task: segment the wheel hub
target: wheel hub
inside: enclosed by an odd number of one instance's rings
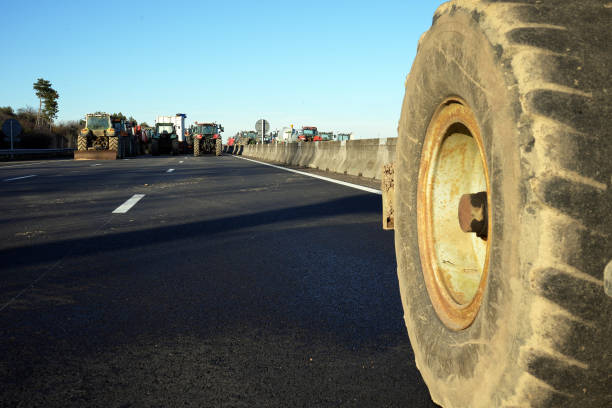
[[[478,313],[486,285],[490,243],[491,217],[488,199],[490,188],[484,146],[475,116],[463,101],[453,98],[441,104],[431,120],[424,142],[419,172],[417,206],[419,251],[427,290],[436,312],[445,325],[453,330],[461,330],[470,326]]]
[[[464,194],[460,199],[458,209],[458,216],[460,227],[463,232],[469,233],[471,232],[476,233],[476,236],[485,240],[487,239],[488,227],[487,202],[487,196],[486,192],[478,192],[480,193],[468,194]]]

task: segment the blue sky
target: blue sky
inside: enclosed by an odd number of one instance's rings
[[[353,131],[358,138],[395,137],[404,90],[404,81],[414,59],[419,36],[430,27],[433,14],[442,0],[366,1],[107,1],[96,3],[73,1],[33,1],[4,4],[0,34],[3,39],[4,62],[0,67],[0,106],[39,106],[31,85],[40,77],[50,80],[60,95],[58,121],[76,120],[93,111],[121,112],[152,124],[156,116],[186,113],[189,121],[217,121],[225,126],[225,137],[243,129],[252,129],[257,119],[266,118],[274,129],[286,126],[317,126],[320,130]]]

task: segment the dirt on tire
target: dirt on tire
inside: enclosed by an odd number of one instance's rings
[[[221,156],[222,154],[222,143],[221,139],[216,139],[215,146],[215,155],[217,156]]]
[[[611,254],[612,200],[610,196],[612,140],[606,123],[612,115],[609,93],[609,68],[612,64],[609,23],[612,11],[605,1],[562,2],[558,1],[519,1],[507,2],[465,0],[446,3],[437,10],[431,29],[420,39],[418,52],[408,78],[400,122],[396,162],[395,237],[399,279],[406,324],[417,363],[434,401],[446,407],[536,406],[569,406],[608,407],[612,402],[609,387],[612,300],[603,291],[603,273]],[[472,325],[456,332],[444,325],[434,310],[426,289],[420,258],[417,229],[417,183],[421,154],[430,119],[442,102],[456,96],[474,112],[483,138],[491,182],[492,231],[488,275],[482,303]]]
[[[80,151],[86,151],[87,149],[87,137],[84,135],[79,134],[77,140],[77,150]]]
[[[117,151],[118,149],[118,143],[119,145],[118,137],[109,137],[109,150],[112,150]]]

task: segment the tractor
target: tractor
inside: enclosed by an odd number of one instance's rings
[[[175,125],[171,123],[156,123],[154,132],[151,141],[151,152],[154,157],[162,153],[169,153],[173,155],[179,154],[179,145],[178,136],[176,132]]]
[[[95,113],[85,115],[85,127],[79,131],[77,142],[77,152],[75,152],[75,159],[79,159],[93,158],[100,158],[103,156],[108,159],[113,159],[120,155],[118,147],[119,141],[118,135],[111,123],[110,115],[105,113]]]
[[[302,129],[301,134],[298,136],[298,140],[303,142],[314,141],[318,141],[323,140],[318,136],[318,132],[317,127],[309,126],[305,126],[307,127],[302,127]]]
[[[245,145],[256,144],[258,139],[258,137],[257,132],[253,131],[239,131],[234,138],[235,143],[238,145]]]
[[[111,120],[110,114],[104,113],[94,113],[85,115],[85,126],[79,133],[77,140],[77,150],[75,153],[75,159],[107,159],[112,160],[134,154],[134,149],[131,148],[134,138],[124,120]]]
[[[196,157],[203,153],[215,153],[216,156],[220,156],[222,152],[222,139],[220,133],[224,131],[224,129],[220,124],[214,123],[200,123],[196,122],[190,129],[188,134],[192,145],[193,145],[193,152]]]

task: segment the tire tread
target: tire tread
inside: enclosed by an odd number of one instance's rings
[[[612,299],[604,295],[602,283],[604,266],[610,261],[612,214],[611,180],[612,168],[612,138],[606,122],[612,115],[610,99],[609,68],[612,64],[612,54],[608,24],[611,10],[603,7],[606,1],[592,0],[573,2],[554,0],[535,3],[531,1],[459,0],[442,5],[434,17],[433,26],[445,15],[466,12],[487,36],[503,68],[507,87],[517,93],[515,110],[518,126],[523,190],[522,204],[538,238],[534,253],[541,264],[525,266],[523,285],[532,293],[529,313],[523,317],[527,326],[525,338],[521,338],[520,385],[512,397],[495,401],[496,406],[531,404],[535,406],[575,406],[606,407],[611,405],[612,399],[607,387],[610,369],[609,340],[612,336]],[[398,201],[407,213],[415,213],[413,193],[404,192]],[[417,242],[396,242],[400,288],[402,279],[400,252]],[[401,172],[398,185],[408,186],[416,180],[418,174]],[[403,110],[412,110],[419,118],[418,105],[405,97]],[[397,161],[408,161],[414,159],[398,146]],[[407,327],[411,333],[415,331],[406,308],[411,306],[404,303]],[[399,129],[414,127],[401,116]],[[455,406],[452,402],[438,398],[437,402]],[[445,61],[430,61],[434,67]],[[440,52],[450,45],[442,43]]]

